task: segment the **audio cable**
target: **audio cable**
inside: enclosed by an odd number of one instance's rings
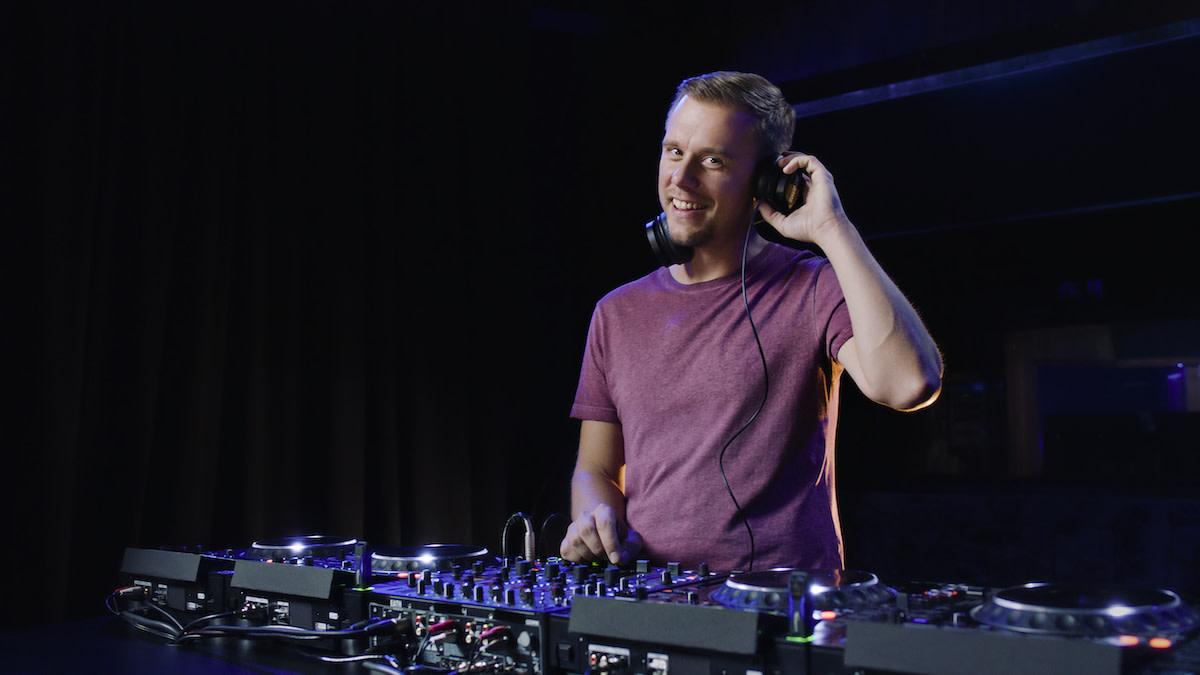
[[[151,602],[146,602],[147,589],[140,586],[128,586],[113,591],[105,600],[105,607],[112,613],[139,630],[173,641],[177,640],[184,631],[184,627],[171,613]],[[122,609],[119,605],[120,599],[132,599],[136,609]],[[162,618],[156,618],[150,615],[151,612]]]
[[[321,630],[307,629],[286,625],[241,626],[223,625],[191,630],[179,636],[175,643],[205,637],[266,637],[292,640],[313,641],[334,638],[387,635],[393,632],[398,622],[393,619],[378,619],[359,622],[348,628],[335,630]]]
[[[226,625],[213,625],[202,627],[196,625],[219,618],[248,616],[250,610],[213,614],[193,620],[185,626],[169,611],[146,599],[147,590],[137,585],[114,590],[105,600],[105,606],[111,612],[137,628],[168,640],[168,644],[179,645],[186,641],[209,637],[265,637],[304,641],[365,636],[384,636],[394,632],[398,623],[396,619],[373,619],[361,621],[345,629],[331,630],[310,630],[287,625],[275,625],[271,624],[252,626]],[[132,600],[132,608],[122,609],[119,605],[122,599]]]
[[[741,267],[741,293],[746,316],[758,350],[763,371],[763,396],[757,408],[744,425],[735,432],[721,449],[718,459],[719,468],[725,487],[746,530],[749,541],[749,562],[747,571],[753,571],[755,552],[754,534],[747,515],[737,499],[729,482],[724,466],[725,454],[735,440],[754,422],[765,407],[769,391],[769,370],[763,346],[753,319],[748,299],[747,282],[747,258],[751,233],[755,231],[753,217],[747,230],[742,252]]]
[[[536,536],[531,518],[527,515],[521,512],[517,512],[510,516],[506,522],[502,532],[502,557],[508,560],[508,549],[509,529],[513,522],[520,519],[524,524],[523,551],[526,560],[533,562],[536,558]]]

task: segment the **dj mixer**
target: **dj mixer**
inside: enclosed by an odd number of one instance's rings
[[[888,584],[870,571],[831,569],[777,569],[747,572],[727,572],[640,561],[628,568],[492,555],[486,548],[452,544],[377,548],[355,539],[315,535],[255,541],[247,548],[199,551],[129,548],[121,567],[122,586],[109,605],[131,621],[168,613],[177,629],[158,626],[175,643],[212,635],[303,637],[307,648],[374,668],[442,673],[498,673],[620,675],[957,675],[966,673],[984,675],[1173,675],[1200,674],[1200,614],[1171,590],[1130,586],[1095,587],[1037,583],[994,589],[956,582]]]

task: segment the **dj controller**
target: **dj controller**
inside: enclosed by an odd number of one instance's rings
[[[353,538],[307,536],[257,541],[247,548],[200,551],[127,548],[116,603],[125,619],[165,623],[146,616],[170,615],[173,626],[161,629],[175,642],[211,635],[303,636],[309,649],[392,672],[630,675],[1010,675],[1200,675],[1200,613],[1171,591],[1154,588],[1033,583],[996,590],[962,583],[910,583],[893,586],[868,571],[777,569],[739,573],[639,562],[628,568],[492,555],[486,548],[448,544],[378,549]]]

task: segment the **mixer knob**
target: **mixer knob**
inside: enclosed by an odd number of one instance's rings
[[[645,574],[649,572],[651,566],[649,560],[642,559],[636,561],[636,572],[640,574]]]
[[[516,594],[515,589],[511,588],[507,588],[504,592],[504,604],[509,605],[516,605]]]
[[[611,565],[604,570],[604,580],[607,586],[614,586],[618,585],[621,575],[621,571],[619,567]]]
[[[518,559],[515,564],[515,573],[518,577],[527,575],[530,571],[531,565],[529,561],[524,559]]]
[[[585,565],[576,565],[571,568],[571,573],[574,583],[579,584],[584,582],[588,576],[589,568]]]
[[[679,577],[682,573],[682,567],[681,563],[677,562],[668,562],[667,567],[668,572],[674,577]]]
[[[662,584],[666,585],[670,585],[672,582],[672,574],[670,570],[662,570],[660,579]]]
[[[485,602],[486,596],[486,591],[485,587],[481,585],[473,586],[472,592],[472,596],[474,601],[480,603]]]
[[[705,577],[709,576],[709,569],[707,563],[701,562],[698,567],[697,574],[701,577]]]
[[[558,562],[549,562],[546,567],[546,578],[551,579],[559,576],[560,572],[560,566]]]

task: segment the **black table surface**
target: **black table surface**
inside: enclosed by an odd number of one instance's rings
[[[296,647],[274,640],[238,638],[217,638],[176,646],[168,645],[165,640],[139,630],[112,614],[76,621],[44,625],[0,633],[0,673],[7,675],[49,675],[85,673],[106,673],[196,675],[200,674],[257,675],[326,674],[359,675],[372,672],[359,663],[329,663],[301,653]]]

